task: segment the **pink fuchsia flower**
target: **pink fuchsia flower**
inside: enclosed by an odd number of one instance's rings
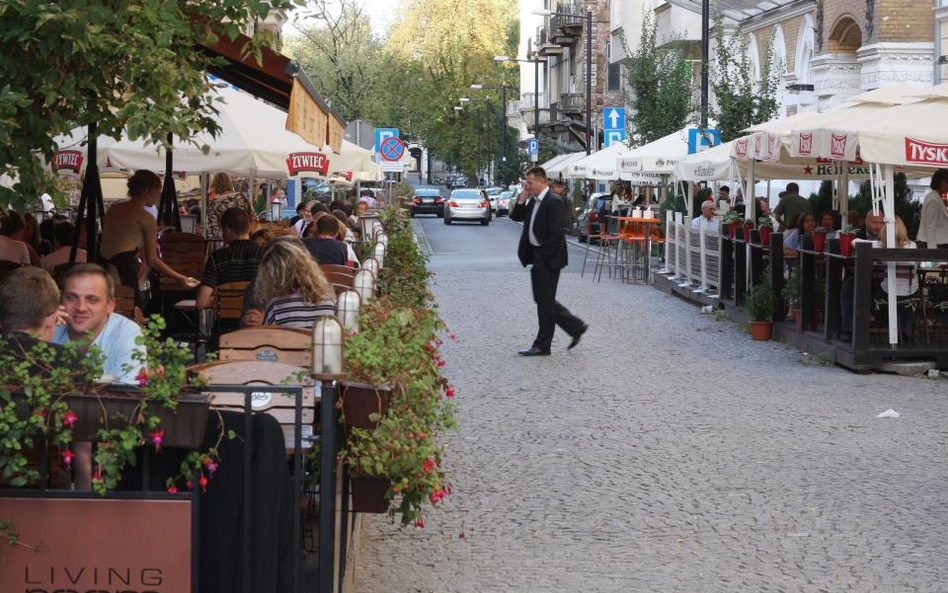
[[[439,368],[443,368],[445,365],[446,364],[444,360],[442,359],[440,360],[438,360],[437,365]]]
[[[173,495],[177,494],[178,491],[176,485],[173,484],[167,488],[167,492],[169,495]]]
[[[187,489],[189,490],[193,490],[193,481],[191,480],[187,480],[185,484]]]
[[[423,470],[427,472],[432,470],[435,466],[436,464],[434,459],[432,458],[427,458],[423,463]]]
[[[155,449],[156,454],[161,452],[161,445],[163,441],[163,437],[165,433],[165,429],[159,429],[161,430],[151,432],[150,436]]]
[[[198,482],[202,492],[206,492],[206,487],[208,483],[208,481],[207,477],[202,474],[204,473],[202,473],[199,478]]]
[[[454,397],[455,395],[455,389],[454,387],[449,385],[446,389],[445,393],[447,397]]]
[[[207,470],[210,474],[214,474],[218,468],[218,464],[212,460],[208,460],[204,465]]]
[[[454,333],[450,333],[449,336],[449,337],[452,341],[456,341],[456,337]]]
[[[62,459],[67,469],[71,469],[72,460],[75,456],[73,452],[69,449],[64,450],[61,454]]]
[[[159,367],[156,371],[156,374],[159,376],[164,376],[164,369],[163,367]]]
[[[417,435],[418,440],[419,439],[423,439],[427,437],[426,433],[420,432]]]
[[[421,529],[425,528],[425,523],[423,519],[417,519],[415,523],[416,528]]]
[[[139,387],[145,387],[147,384],[148,374],[143,371],[136,377]]]
[[[63,424],[71,428],[72,428],[78,419],[78,417],[73,411],[69,411],[64,413],[62,418]]]

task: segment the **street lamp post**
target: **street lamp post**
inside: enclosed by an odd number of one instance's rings
[[[490,186],[492,181],[491,170],[491,140],[490,136],[491,128],[491,116],[490,101],[489,97],[485,101],[487,122],[486,133],[486,156],[487,160],[486,165],[486,185]]]
[[[494,87],[481,84],[472,84],[470,88],[476,90],[501,90],[502,95],[503,117],[501,128],[502,136],[500,151],[504,165],[501,182],[506,187],[507,183],[506,157],[507,151],[507,130],[506,107],[506,92],[507,88],[506,83],[502,83],[500,87]],[[490,127],[488,122],[488,177],[491,178],[491,167],[490,150],[489,146],[490,142],[489,137]],[[488,117],[490,117],[489,102],[488,98]]]
[[[545,61],[536,56],[532,59],[522,59],[499,55],[494,57],[494,62],[506,62],[533,63],[535,66],[534,105],[534,119],[535,135],[538,147],[540,138],[539,131],[539,63]],[[528,55],[532,55],[532,40],[528,40]],[[505,132],[506,130],[506,118],[505,120]],[[506,106],[505,108],[505,119],[506,117]]]
[[[700,120],[702,132],[708,128],[709,94],[709,75],[708,71],[709,65],[710,41],[710,0],[702,0],[701,24],[702,28],[702,68],[701,77]]]

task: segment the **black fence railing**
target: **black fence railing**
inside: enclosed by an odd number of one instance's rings
[[[843,255],[839,238],[826,240],[824,249],[816,250],[813,239],[805,236],[795,258],[785,259],[783,233],[770,233],[768,245],[761,244],[759,229],[751,230],[745,239],[745,228],[738,227],[731,237],[725,228],[721,236],[720,295],[722,301],[743,309],[750,290],[759,282],[769,265],[774,295],[773,320],[778,323],[788,320],[788,312],[793,311],[794,325],[783,325],[783,331],[798,331],[835,347],[837,362],[856,370],[871,370],[889,361],[911,359],[934,360],[940,367],[948,366],[948,249],[884,249],[867,242],[855,242],[851,254]],[[888,262],[895,262],[901,295],[888,296],[887,288]],[[889,300],[896,299],[898,341],[891,344],[889,328]],[[788,277],[793,280],[792,309],[783,295]]]

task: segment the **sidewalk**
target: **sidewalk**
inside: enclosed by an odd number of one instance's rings
[[[353,592],[706,592],[817,591],[942,592],[948,579],[948,474],[943,456],[948,444],[948,400],[943,381],[851,373],[835,367],[814,366],[814,360],[776,343],[755,343],[734,324],[699,315],[697,309],[650,287],[581,279],[578,273],[562,274],[558,299],[592,326],[577,350],[566,353],[566,337],[558,332],[551,358],[526,359],[515,356],[536,331],[529,280],[514,264],[489,271],[468,271],[435,255],[430,265],[437,275],[435,290],[442,315],[459,341],[445,343],[446,371],[458,390],[460,432],[449,439],[446,460],[456,491],[429,515],[425,530],[400,529],[384,516],[366,517]],[[875,418],[890,407],[902,415],[897,419]],[[474,306],[483,294],[490,306]]]

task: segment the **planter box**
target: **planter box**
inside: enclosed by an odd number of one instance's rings
[[[385,497],[392,484],[388,478],[357,475],[350,476],[351,508],[353,512],[366,513],[385,513],[389,510],[390,500]]]
[[[750,332],[753,341],[767,341],[771,340],[773,323],[769,321],[750,321]]]
[[[340,393],[345,424],[352,427],[370,429],[376,429],[379,423],[370,419],[370,414],[375,413],[383,416],[388,408],[391,389],[389,385],[370,385],[358,383],[348,383],[342,382]]]
[[[108,419],[110,427],[125,426],[137,411],[143,396],[135,393],[103,393],[97,396],[91,395],[72,395],[64,398],[68,408],[76,414],[78,418],[73,428],[73,440],[78,441],[94,442],[98,440],[98,430],[106,426],[104,419]],[[162,446],[193,449],[199,447],[204,440],[210,397],[203,394],[184,393],[179,397],[177,411],[166,410],[155,403],[149,405],[149,413],[156,415],[161,419],[160,429],[165,430]],[[26,404],[18,404],[18,408],[26,412]],[[14,395],[17,397],[22,399],[23,395]]]

